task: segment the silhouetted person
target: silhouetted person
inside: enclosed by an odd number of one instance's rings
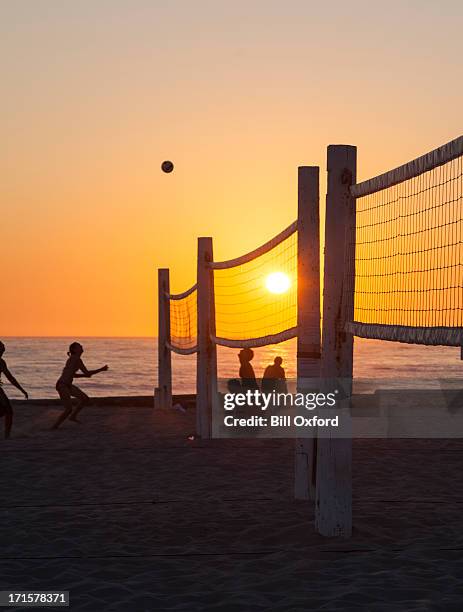
[[[241,381],[240,379],[231,379],[227,381],[227,389],[229,393],[237,394],[242,392],[242,388]]]
[[[69,347],[68,358],[62,373],[56,384],[56,388],[63,403],[65,408],[51,429],[57,429],[68,416],[72,421],[79,422],[77,416],[84,406],[89,403],[89,398],[83,391],[73,384],[73,378],[88,378],[98,373],[109,370],[107,365],[95,370],[88,370],[81,359],[84,350],[81,344],[77,342],[73,342]],[[72,397],[77,398],[77,403],[74,410],[72,404]]]
[[[239,352],[238,356],[240,363],[239,375],[241,380],[241,384],[243,392],[245,392],[248,390],[257,390],[258,387],[253,367],[250,363],[254,356],[254,352],[249,348],[244,348]]]
[[[5,417],[5,439],[10,437],[13,419],[13,412],[11,404],[6,394],[3,390],[1,380],[1,374],[4,374],[8,381],[15,387],[24,394],[25,398],[28,399],[28,395],[27,393],[10,372],[4,359],[2,358],[5,351],[5,345],[0,340],[0,417]]]
[[[274,363],[265,369],[262,381],[262,392],[270,392],[274,391],[280,393],[286,393],[287,389],[285,371],[281,364],[282,364],[283,359],[278,356],[274,359]]]

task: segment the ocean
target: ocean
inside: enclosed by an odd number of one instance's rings
[[[439,387],[439,379],[463,379],[463,363],[460,359],[460,349],[451,347],[427,347],[356,338],[354,347],[354,379],[367,380],[370,388],[387,387],[405,387],[410,388]],[[98,375],[91,379],[80,379],[76,381],[89,395],[98,396],[133,395],[152,395],[157,379],[157,347],[155,338],[90,338],[79,338],[85,349],[83,359],[88,368],[94,369],[108,363],[109,371]],[[55,384],[65,363],[68,346],[75,338],[3,337],[6,348],[5,359],[12,372],[28,391],[31,398],[56,398]],[[282,355],[287,378],[295,377],[295,339],[278,345],[255,349],[254,367],[257,377],[261,376],[266,366],[271,363],[276,355]],[[173,393],[195,393],[196,361],[195,356],[183,356],[173,355]],[[237,350],[218,347],[218,373],[221,378],[237,377],[238,368]],[[11,398],[23,397],[3,378],[4,389]]]

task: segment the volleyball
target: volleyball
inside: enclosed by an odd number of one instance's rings
[[[161,166],[162,171],[166,173],[170,173],[172,172],[174,168],[174,165],[171,161],[167,160],[163,162]]]

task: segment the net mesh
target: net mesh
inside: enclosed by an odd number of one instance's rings
[[[463,224],[461,210],[463,194],[463,159],[461,156],[412,178],[356,199],[354,321],[366,324],[433,328],[438,327],[456,328],[463,326],[463,314],[462,255]]]
[[[190,350],[195,348],[197,344],[197,291],[195,290],[181,299],[170,299],[170,328],[171,338],[170,343],[173,348],[184,350]]]
[[[252,340],[280,334],[296,326],[297,322],[297,232],[295,232],[267,252],[246,263],[228,268],[214,270],[216,325],[216,337],[232,340]]]

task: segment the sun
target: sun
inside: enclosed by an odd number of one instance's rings
[[[290,279],[286,273],[280,272],[275,272],[270,274],[266,277],[265,284],[269,292],[276,294],[282,294],[288,291],[290,287],[291,283]]]

